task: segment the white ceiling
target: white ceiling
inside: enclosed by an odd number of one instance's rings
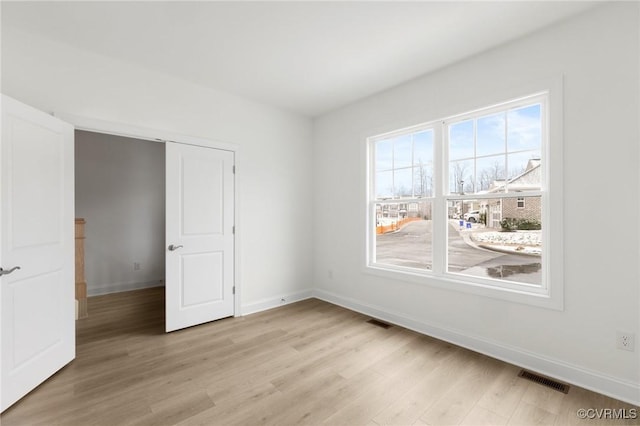
[[[40,34],[47,38],[173,75],[195,83],[310,116],[315,116],[391,87],[529,33],[592,7],[595,3],[578,1],[562,2],[459,2],[155,2],[6,2],[2,1],[2,25]]]

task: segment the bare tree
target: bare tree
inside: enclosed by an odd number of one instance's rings
[[[461,192],[475,192],[475,185],[474,180],[472,174],[472,170],[469,170],[468,163],[460,162],[456,162],[452,169],[450,171],[450,175],[453,179],[451,191],[452,193]]]
[[[407,197],[412,195],[412,192],[410,188],[408,188],[403,184],[399,184],[396,188],[396,194],[394,194],[394,195],[402,197]]]
[[[512,167],[510,168],[509,179],[512,179],[524,173],[527,169],[526,165],[519,165],[521,166]]]
[[[433,184],[433,170],[422,162],[420,159],[418,165],[414,170],[414,183],[414,195],[420,197],[428,197],[432,196]]]
[[[478,178],[479,190],[487,190],[491,188],[492,184],[496,181],[504,179],[504,167],[500,161],[496,160],[490,167],[482,170],[479,174]]]

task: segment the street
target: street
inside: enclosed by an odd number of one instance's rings
[[[449,271],[473,276],[495,278],[531,284],[541,284],[541,268],[540,257],[525,255],[500,253],[486,249],[473,247],[465,242],[456,227],[449,225],[448,230],[448,247]],[[376,262],[400,266],[422,269],[431,269],[432,239],[432,220],[421,220],[409,223],[400,230],[376,236]]]

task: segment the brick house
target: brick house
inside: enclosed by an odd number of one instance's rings
[[[491,199],[483,200],[480,207],[480,212],[486,212],[487,216],[487,227],[494,228],[501,228],[500,221],[504,218],[527,219],[541,221],[541,197],[524,197],[498,199]],[[539,190],[541,181],[541,163],[540,159],[530,159],[524,171],[507,182],[509,192],[518,192],[530,190]],[[503,193],[505,190],[505,180],[501,181],[495,181],[491,188],[486,193]]]

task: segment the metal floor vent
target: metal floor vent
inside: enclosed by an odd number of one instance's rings
[[[569,392],[570,386],[551,379],[537,374],[526,370],[521,370],[517,376],[537,383],[555,390],[566,394]]]
[[[367,321],[367,323],[386,329],[390,328],[392,326],[389,324],[372,318]]]

